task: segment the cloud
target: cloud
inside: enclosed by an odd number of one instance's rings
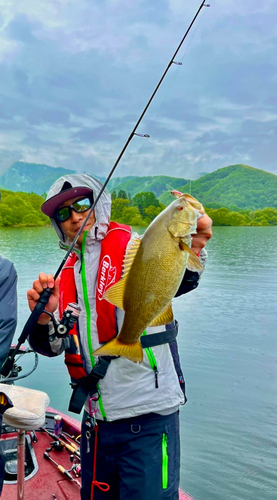
[[[129,2],[122,0],[50,0],[15,2],[2,2],[0,24],[0,168],[16,159],[22,158],[48,164],[93,172],[94,168],[106,176],[119,154],[199,6],[199,2],[193,1],[189,3],[178,0],[162,0]],[[174,175],[195,177],[199,171],[211,171],[233,163],[245,163],[277,173],[275,157],[277,101],[276,96],[276,53],[277,37],[275,27],[277,7],[273,0],[236,2],[225,0],[202,10],[176,58],[183,66],[172,65],[138,128],[138,133],[149,133],[150,139],[133,138],[117,170],[115,175],[152,175],[174,171]]]

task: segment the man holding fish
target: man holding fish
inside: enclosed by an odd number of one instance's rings
[[[46,310],[61,317],[68,303],[77,302],[81,309],[77,325],[64,340],[58,336],[56,321],[43,312],[29,338],[30,343],[35,350],[47,356],[54,356],[65,352],[65,360],[71,377],[78,387],[86,388],[88,394],[84,414],[81,445],[82,465],[82,500],[90,500],[93,471],[93,455],[97,452],[96,481],[111,486],[107,492],[94,485],[94,500],[178,500],[180,456],[179,429],[179,406],[185,401],[183,376],[179,361],[176,339],[178,323],[173,318],[171,299],[197,287],[206,257],[205,244],[211,236],[212,221],[205,213],[201,204],[189,195],[173,192],[176,199],[149,226],[142,238],[131,234],[131,227],[110,221],[111,198],[105,189],[77,241],[76,247],[55,283],[52,275],[41,273],[27,294],[30,307],[32,311],[45,287],[53,288]],[[41,210],[49,216],[63,248],[67,249],[81,227],[101,188],[101,182],[85,173],[63,176],[53,184]],[[89,426],[96,421],[98,444],[95,451],[95,434]],[[105,365],[105,370],[95,379],[98,367]]]

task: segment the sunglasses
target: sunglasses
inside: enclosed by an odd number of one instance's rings
[[[81,198],[72,203],[71,205],[62,207],[57,209],[54,216],[55,219],[60,222],[63,222],[69,219],[71,215],[71,211],[73,210],[77,213],[82,213],[88,210],[92,207],[93,203],[93,197],[88,197],[84,198]]]

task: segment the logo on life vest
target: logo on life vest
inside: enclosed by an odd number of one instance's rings
[[[98,296],[98,300],[102,300],[105,291],[109,286],[115,282],[116,276],[116,267],[113,267],[111,263],[111,259],[109,255],[105,255],[102,260],[100,266],[100,272],[98,284],[97,288]]]

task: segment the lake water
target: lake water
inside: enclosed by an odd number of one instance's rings
[[[181,437],[182,455],[181,486],[198,500],[277,500],[277,326],[277,227],[215,227],[213,239],[208,244],[209,257],[202,281],[197,290],[174,300],[174,310],[180,325],[179,346],[187,386],[188,402],[181,410]],[[17,338],[29,314],[26,303],[26,292],[40,271],[55,272],[64,254],[57,246],[56,236],[52,228],[0,228],[1,241],[0,252],[14,262],[18,273],[19,319]],[[54,359],[40,357],[39,367],[34,374],[22,381],[22,385],[47,391],[51,398],[51,405],[66,412],[70,395],[67,372],[61,357]]]

